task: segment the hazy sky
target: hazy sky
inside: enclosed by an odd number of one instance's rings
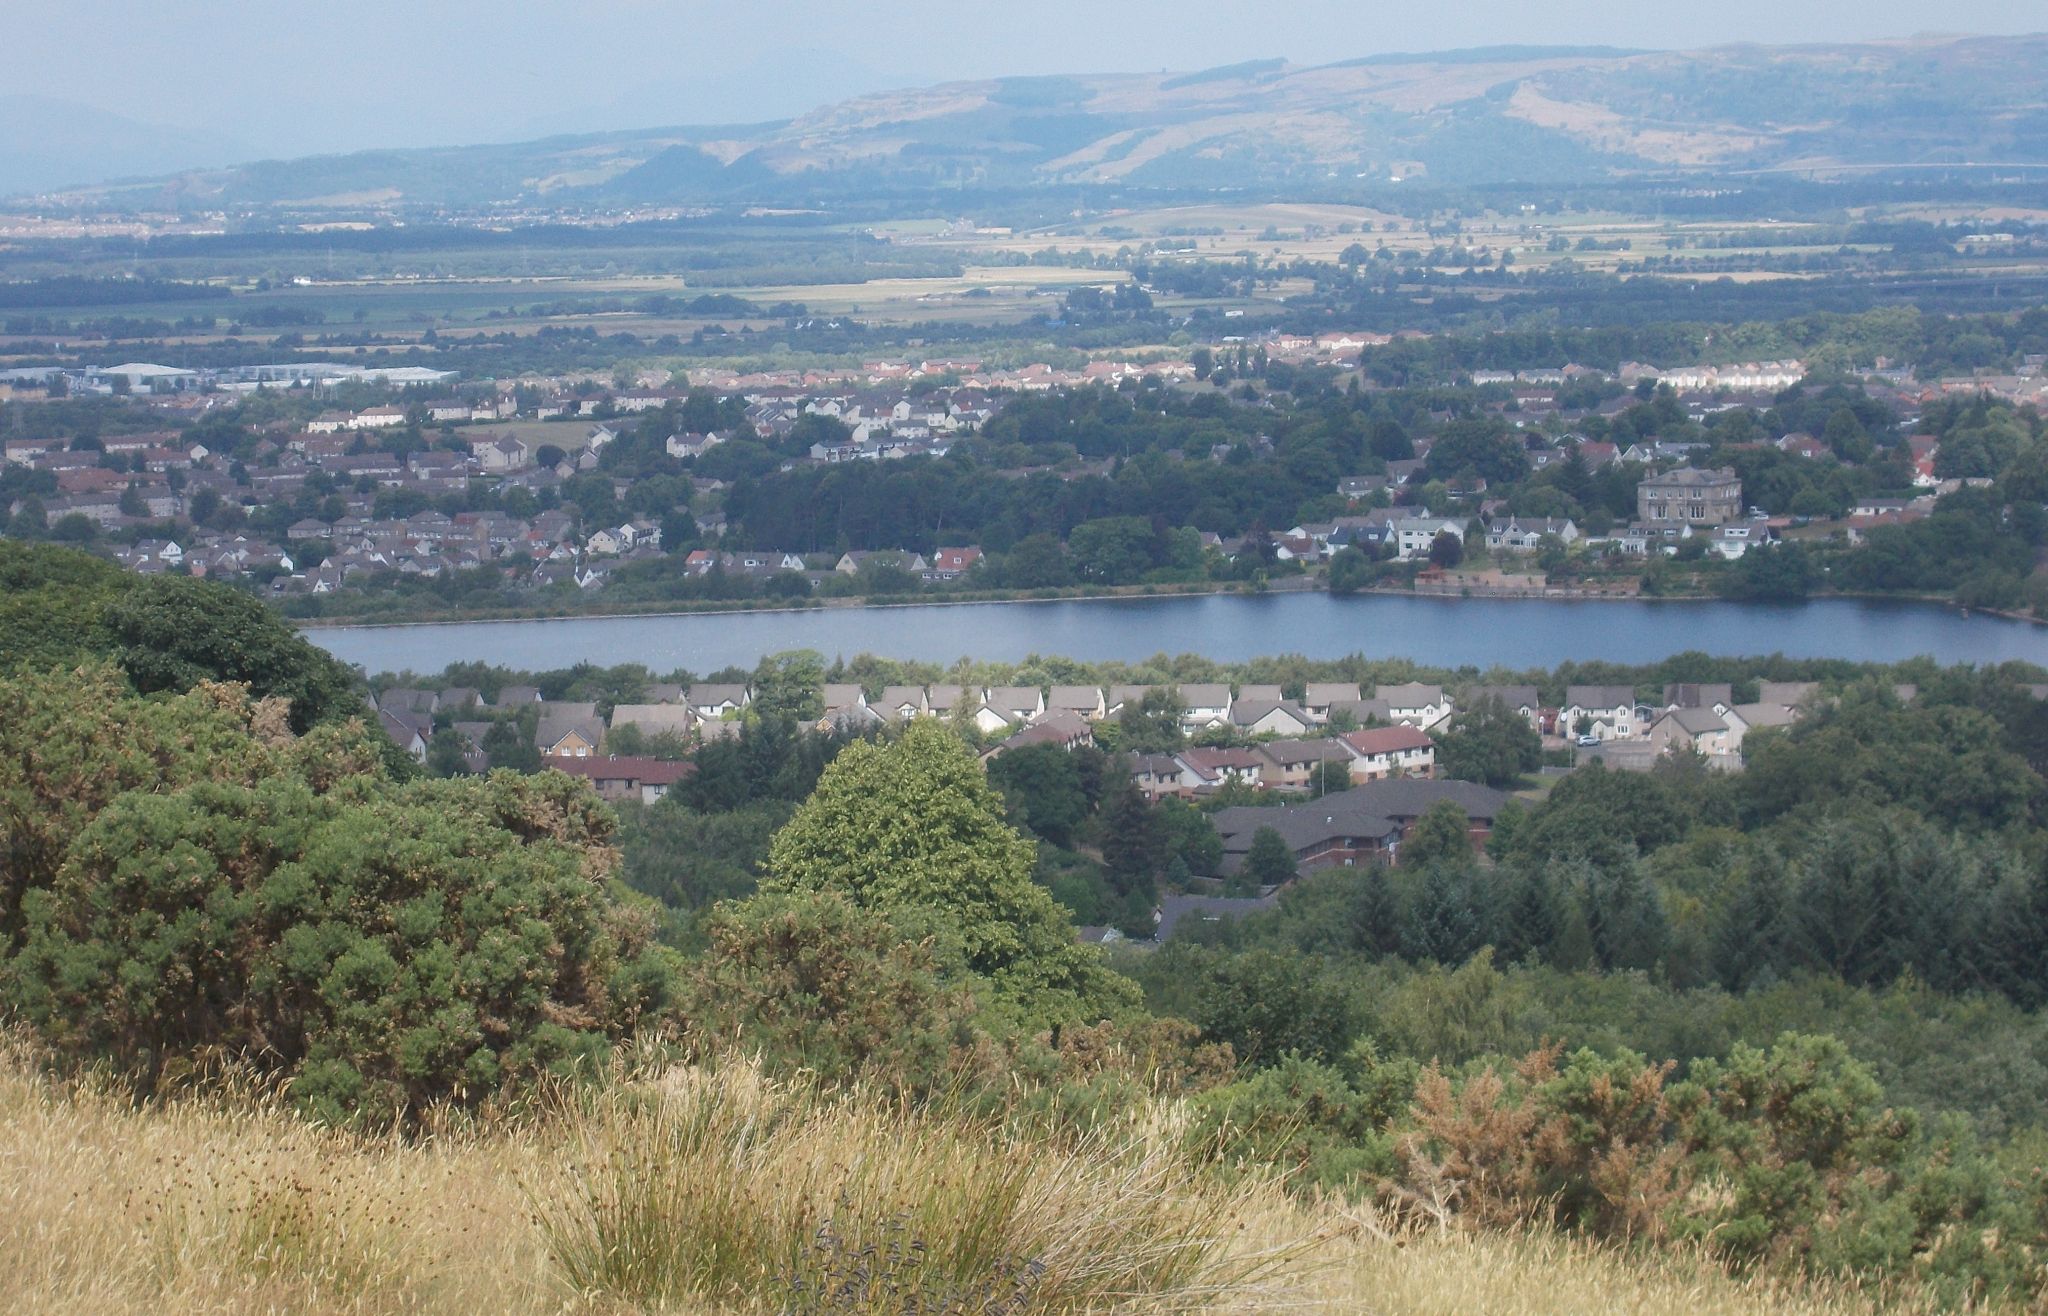
[[[1276,55],[1311,64],[1389,51],[1422,51],[1505,43],[1590,44],[1675,48],[1739,41],[1785,42],[1894,38],[1926,29],[2009,34],[2048,28],[2043,0],[1955,0],[1936,9],[1906,0],[1729,0],[1680,6],[1633,0],[1510,0],[1389,6],[1366,0],[1267,0],[1263,3],[1207,3],[1203,0],[1024,0],[1020,3],[799,0],[347,0],[326,4],[247,0],[6,0],[0,93],[58,99],[223,140],[257,154],[280,155],[369,147],[512,140],[550,132],[778,118],[861,91],[1009,74],[1201,68]]]

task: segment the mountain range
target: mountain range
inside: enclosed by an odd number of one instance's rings
[[[1422,178],[1453,185],[1517,182],[1565,184],[1634,175],[1726,176],[1753,171],[1819,172],[1964,164],[2048,167],[2048,34],[2019,37],[1926,37],[1866,44],[1778,47],[1744,45],[1689,51],[1498,47],[1439,54],[1381,56],[1313,67],[1266,59],[1198,72],[1002,78],[859,96],[777,123],[586,134],[510,145],[376,151],[202,169],[70,192],[75,200],[193,207],[564,204],[792,203],[864,192],[1074,186],[1267,189]]]

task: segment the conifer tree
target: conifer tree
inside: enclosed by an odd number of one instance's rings
[[[1433,864],[1426,870],[1409,911],[1403,940],[1405,953],[1413,960],[1446,964],[1460,964],[1480,947],[1481,933],[1479,922],[1473,912],[1469,884],[1457,869],[1447,864]]]
[[[1394,889],[1391,876],[1386,869],[1372,868],[1363,874],[1351,919],[1351,942],[1360,950],[1379,956],[1397,954],[1401,951],[1405,917],[1398,894]]]

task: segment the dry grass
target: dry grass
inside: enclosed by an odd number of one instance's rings
[[[1436,1231],[1393,1240],[1367,1232],[1376,1242],[1348,1244],[1307,1293],[1310,1300],[1328,1310],[1426,1316],[1547,1316],[1564,1313],[1599,1313],[1603,1316],[1742,1316],[1767,1312],[1783,1316],[1841,1316],[1878,1310],[1868,1299],[1815,1286],[1791,1288],[1764,1279],[1736,1282],[1704,1259],[1691,1266],[1668,1253],[1655,1258],[1621,1253],[1547,1232],[1518,1235],[1472,1235]],[[1911,1311],[1914,1307],[1893,1306],[1884,1310]]]
[[[623,1086],[517,1130],[409,1145],[315,1130],[259,1098],[174,1103],[141,1110],[93,1086],[61,1087],[35,1074],[17,1049],[0,1050],[0,1305],[8,1313],[590,1313],[724,1311],[1174,1311],[1851,1313],[1867,1307],[1849,1299],[1733,1282],[1708,1267],[1628,1257],[1548,1236],[1389,1235],[1357,1211],[1296,1203],[1267,1183],[1221,1188],[1196,1179],[1165,1149],[1178,1142],[1171,1108],[1149,1127],[1059,1150],[769,1083],[743,1065]]]
[[[1226,1189],[1199,1181],[1177,1152],[1184,1140],[1170,1122],[1094,1137],[1058,1151],[994,1128],[974,1128],[895,1111],[862,1096],[826,1097],[766,1080],[744,1064],[715,1073],[679,1069],[655,1084],[602,1098],[577,1123],[569,1189],[539,1192],[543,1228],[564,1276],[578,1289],[644,1302],[706,1299],[736,1308],[768,1296],[774,1308],[882,1313],[1105,1310],[1140,1302],[1147,1310],[1184,1311],[1253,1306],[1283,1291],[1307,1240],[1252,1243],[1244,1221],[1284,1200],[1270,1183]]]

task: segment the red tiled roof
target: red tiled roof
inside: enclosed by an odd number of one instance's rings
[[[1378,755],[1432,747],[1434,742],[1422,730],[1406,725],[1395,725],[1389,727],[1365,729],[1346,734],[1341,739],[1360,755]]]

